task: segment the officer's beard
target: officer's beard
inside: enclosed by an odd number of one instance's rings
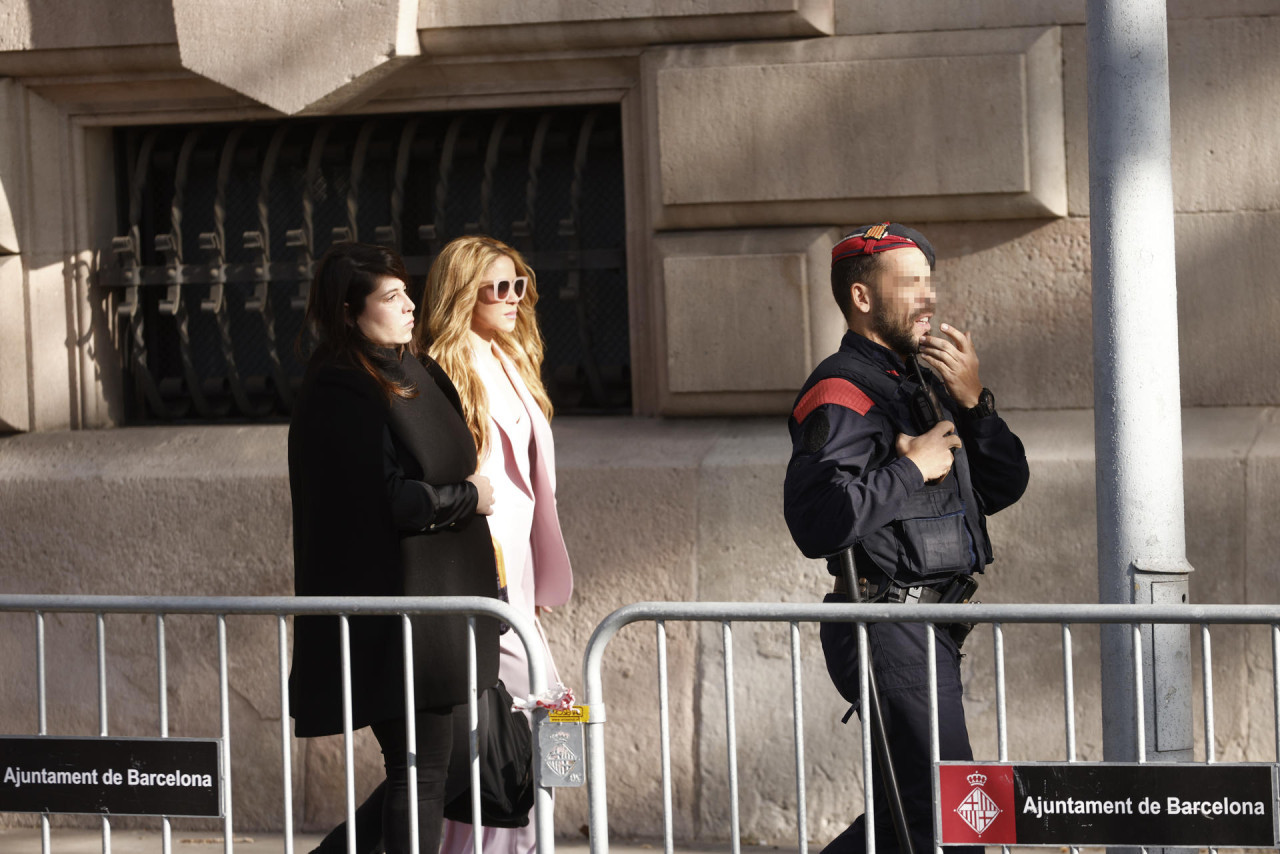
[[[905,360],[920,351],[920,343],[914,338],[915,326],[914,316],[934,313],[935,306],[931,304],[916,312],[893,314],[891,301],[877,298],[873,307],[871,330],[891,349]]]

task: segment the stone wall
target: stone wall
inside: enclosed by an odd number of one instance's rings
[[[1031,409],[1091,406],[1085,3],[920,5],[911,16],[811,0],[742,0],[731,5],[619,3],[609,5],[617,45],[592,44],[604,8],[549,3],[504,26],[512,12],[486,4],[422,3],[418,10],[419,48],[445,40],[454,49],[415,55],[405,44],[339,76],[348,81],[327,95],[320,78],[247,41],[221,52],[203,42],[222,25],[186,2],[174,5],[168,24],[145,3],[124,5],[98,28],[38,38],[15,16],[0,54],[0,111],[6,115],[0,150],[0,430],[40,430],[119,424],[122,393],[110,295],[92,288],[95,267],[109,260],[110,238],[119,233],[109,126],[120,123],[273,118],[273,97],[336,114],[583,102],[620,102],[624,117],[633,362],[638,413],[704,415],[781,413],[799,376],[836,339],[825,297],[824,244],[854,225],[888,216],[920,224],[939,249],[943,313],[978,336],[1003,408]],[[1267,405],[1280,399],[1280,380],[1272,370],[1236,380],[1237,353],[1264,365],[1280,356],[1272,329],[1280,308],[1272,283],[1280,250],[1270,239],[1280,201],[1272,174],[1280,158],[1280,17],[1263,13],[1265,4],[1239,0],[1224,4],[1170,4],[1169,45],[1183,393],[1187,406]],[[384,25],[351,31],[360,44],[399,44],[405,10],[388,2],[379,6]],[[255,49],[280,66],[254,84],[236,82]],[[722,266],[744,287],[704,300]],[[289,5],[280,0],[253,11],[268,29]],[[543,34],[517,51],[502,41],[531,28]],[[767,326],[771,352],[762,366],[759,332]]]

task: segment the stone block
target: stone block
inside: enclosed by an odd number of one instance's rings
[[[80,3],[75,0],[41,0],[41,2],[5,2],[0,13],[0,51],[42,51],[167,44],[176,42],[172,0],[130,0],[124,3]]]
[[[939,3],[928,0],[909,0],[889,6],[864,4],[856,0],[836,0],[836,34],[882,33],[939,30],[962,30],[1017,26],[1037,26],[1086,23],[1086,0],[1047,0],[1030,4],[1019,0],[980,0],[962,3]],[[1274,5],[1268,0],[1224,0],[1218,3],[1206,4],[1189,0],[1171,0],[1167,4],[1168,19],[1237,17],[1274,14]]]
[[[657,137],[650,149],[650,201],[657,229],[876,220],[947,220],[1059,216],[1066,211],[1060,45],[1056,28],[872,37],[838,37],[800,42],[658,49],[645,54],[642,72],[647,121]],[[904,120],[885,122],[890,113]]]
[[[801,703],[804,726],[807,819],[811,839],[828,839],[844,829],[859,790],[856,729],[839,724],[847,705],[830,684],[820,651],[817,625],[803,624],[798,629],[799,659],[793,666],[789,623],[734,623],[731,630],[740,821],[746,838],[759,844],[794,845],[797,822],[796,762],[791,691],[794,665],[802,686]],[[698,553],[700,601],[820,602],[830,583],[824,562],[805,559],[793,545],[781,514],[780,495],[790,444],[784,421],[779,419],[728,424],[703,461],[699,484]],[[719,623],[705,623],[699,630],[704,685],[699,695],[698,763],[702,796],[698,818],[700,838],[724,840],[730,826],[727,767],[723,629]]]
[[[1086,27],[1080,26],[1062,27],[1065,132],[1069,215],[1087,217],[1089,212],[1089,169],[1087,59]]]
[[[53,103],[29,91],[20,90],[23,103],[22,113],[25,137],[23,149],[27,157],[23,180],[30,193],[30,202],[24,199],[17,210],[22,212],[17,231],[23,241],[22,252],[27,255],[29,268],[42,267],[69,255],[70,231],[61,202],[70,189],[70,175],[67,167],[71,156],[67,130],[67,118]]]
[[[1196,570],[1189,578],[1192,600],[1196,602],[1241,603],[1248,601],[1246,555],[1248,506],[1249,499],[1245,464],[1255,440],[1267,423],[1266,410],[1249,408],[1196,407],[1184,409],[1182,424],[1183,441],[1188,453],[1184,455],[1185,509],[1187,521],[1187,560]]]
[[[291,545],[283,427],[190,430],[173,428],[33,433],[0,442],[0,513],[6,520],[0,551],[6,566],[3,593],[205,595],[282,595],[291,591]],[[227,628],[233,803],[237,829],[279,826],[282,815],[280,706],[276,627],[274,618],[228,617]],[[175,736],[214,737],[220,734],[217,630],[213,616],[171,615],[166,620],[169,733]],[[108,730],[115,735],[158,736],[156,625],[150,616],[110,615],[106,618]],[[98,733],[97,681],[93,616],[52,614],[45,625],[49,676],[49,732],[84,736]],[[1,665],[2,680],[19,700],[6,705],[0,729],[6,732],[34,732],[34,635],[29,614],[11,628],[14,654]]]
[[[124,372],[117,367],[127,363],[121,350],[131,337],[126,329],[117,336],[113,301],[96,284],[95,273],[109,256],[111,238],[118,234],[114,132],[112,128],[75,128],[71,131],[73,158],[84,164],[83,170],[74,170],[73,186],[85,192],[84,218],[76,223],[77,230],[88,237],[73,257],[73,268],[79,400],[79,429],[94,429],[118,425],[124,420],[123,403],[126,397]]]
[[[614,610],[637,601],[697,600],[697,531],[693,522],[699,510],[699,464],[718,438],[719,424],[701,421],[633,420],[619,433],[616,418],[558,418],[554,421],[557,446],[559,512],[576,579],[573,599],[543,620],[561,673],[580,699],[583,695],[581,659],[594,627]],[[603,687],[608,705],[607,762],[610,791],[626,793],[624,802],[613,801],[609,825],[615,838],[652,837],[661,825],[660,741],[655,637],[652,622],[623,628],[607,646],[603,658]],[[693,838],[698,785],[693,759],[698,729],[695,711],[700,684],[699,643],[690,624],[672,624],[667,634],[676,838]],[[563,833],[588,824],[586,789],[560,789],[557,794],[557,825]]]
[[[1260,422],[1258,431],[1245,461],[1247,486],[1246,505],[1247,536],[1245,601],[1249,603],[1266,604],[1280,602],[1280,576],[1275,571],[1275,555],[1280,552],[1280,526],[1276,525],[1274,510],[1280,500],[1280,417],[1275,409],[1268,408]]]
[[[23,88],[16,83],[8,79],[0,81],[0,117],[4,118],[0,131],[0,254],[14,254],[20,251],[18,223],[23,203],[23,176],[22,155],[26,148],[23,133],[24,127],[22,106]]]
[[[14,89],[15,95],[20,99],[18,132],[22,134],[24,198],[14,200],[15,227],[22,244],[22,256],[25,269],[25,305],[31,400],[30,430],[62,430],[72,425],[76,407],[74,378],[77,366],[73,279],[69,262],[70,229],[62,202],[69,190],[67,163],[70,158],[66,117],[52,103],[29,91]]]
[[[25,256],[27,261],[27,304],[30,326],[31,430],[57,430],[70,428],[76,403],[72,395],[72,377],[78,355],[75,345],[73,328],[69,326],[73,284],[69,267],[62,259],[45,256]]]
[[[666,382],[663,412],[761,411],[760,406],[785,409],[813,366],[837,346],[844,327],[829,290],[829,251],[839,235],[831,229],[779,229],[744,232],[716,232],[661,235],[654,242],[665,310]]]
[[[679,42],[716,41],[781,38],[831,34],[834,25],[832,0],[641,0],[610,0],[588,3],[543,3],[515,4],[492,0],[471,3],[464,0],[422,0],[418,19],[419,35],[426,54],[491,53],[629,46]]]
[[[1246,17],[1217,16],[1169,21],[1169,63],[1174,201],[1176,212],[1267,211],[1280,207],[1280,183],[1274,179],[1280,159],[1280,21],[1271,14]],[[1063,46],[1070,212],[1087,217],[1089,209],[1086,28],[1064,28]]]
[[[1266,426],[1266,410],[1202,407],[1185,409],[1181,426],[1186,450],[1184,466],[1187,559],[1195,570],[1188,578],[1189,598],[1194,603],[1232,604],[1248,602],[1249,577],[1247,563],[1249,487],[1245,464],[1255,439]],[[1273,682],[1257,673],[1258,658],[1249,651],[1256,645],[1269,647],[1266,627],[1216,626],[1211,629],[1210,650],[1213,662],[1213,683],[1217,700],[1214,713],[1217,758],[1235,762],[1247,756],[1261,756],[1258,729],[1275,729],[1258,725],[1260,701],[1270,706],[1274,699],[1253,687],[1256,681]],[[1200,666],[1195,666],[1192,697],[1198,731],[1203,732],[1203,676]],[[1201,662],[1202,634],[1199,627],[1191,627],[1192,662]],[[1265,669],[1271,670],[1268,654]]]
[[[26,328],[26,312],[24,304],[24,274],[21,258],[17,256],[0,257],[0,432],[24,431],[30,428],[28,343]]]
[[[1092,407],[1092,355],[1089,221],[1074,218],[1050,222],[1015,221],[932,224],[922,229],[938,251],[938,308],[934,323],[945,322],[972,334],[980,361],[981,379],[995,394],[999,410],[1049,408]]]
[[[714,256],[670,257],[664,260],[663,276],[666,286],[669,379],[672,392],[793,390],[804,379],[808,365],[804,350],[807,278],[803,255],[758,254],[723,258]]]
[[[1275,556],[1280,548],[1280,526],[1276,526],[1274,509],[1280,501],[1280,421],[1274,408],[1262,410],[1256,432],[1243,463],[1244,493],[1244,521],[1246,528],[1243,603],[1274,606],[1280,600],[1280,579],[1275,570]],[[1219,742],[1227,739],[1230,756],[1255,758],[1269,762],[1276,754],[1274,715],[1274,686],[1276,677],[1272,633],[1269,627],[1261,626],[1246,633],[1239,659],[1230,657],[1234,649],[1230,647],[1215,654],[1215,693],[1221,701],[1240,708],[1240,730],[1218,733]],[[1237,694],[1216,679],[1223,666],[1243,670],[1243,686]]]
[[[1171,22],[1169,29],[1169,60],[1175,210],[1205,212],[1240,210],[1274,210],[1280,207],[1280,95],[1280,22],[1272,8],[1272,16]]]
[[[173,0],[173,14],[183,67],[284,113],[293,114],[309,109],[323,113],[351,99],[420,52],[416,31],[418,4],[415,0],[371,0],[357,5],[331,0],[300,6],[287,0],[241,0],[212,4],[198,0]]]
[[[1001,410],[1092,406],[1091,262],[1089,220],[1073,218],[1053,223],[939,223],[923,228],[939,252],[938,318],[974,334],[984,383],[994,391]],[[1182,403],[1186,406],[1258,406],[1280,400],[1280,379],[1265,371],[1252,371],[1244,382],[1238,367],[1242,359],[1265,365],[1280,359],[1280,346],[1269,331],[1280,319],[1280,299],[1269,285],[1280,254],[1270,236],[1280,224],[1274,212],[1177,214],[1175,228]]]
[[[1280,224],[1280,212],[1238,212],[1228,213],[1181,214],[1175,217],[1181,387],[1184,406],[1235,406],[1270,405],[1280,399],[1280,378],[1270,371],[1254,370],[1252,366],[1274,364],[1280,357],[1280,344],[1273,331],[1280,320],[1280,297],[1273,285],[1280,249],[1273,237]]]
[[[1080,603],[1097,601],[1096,512],[1093,448],[1093,418],[1090,410],[1003,412],[1011,429],[1023,440],[1032,474],[1021,501],[990,517],[988,524],[993,543],[994,562],[985,575],[978,598],[990,603]]]
[[[927,0],[912,0],[889,7],[868,6],[855,0],[836,0],[835,18],[837,35],[987,29],[1003,27],[1043,26],[1085,22],[1085,0],[1051,0],[1035,3],[1024,3],[1017,0],[981,0],[964,3],[932,3]]]
[[[297,816],[299,829],[326,832],[346,819],[345,763],[343,739],[341,735],[297,740],[305,749],[301,769],[304,788],[301,794],[302,809]],[[356,806],[360,805],[372,790],[385,779],[385,772],[379,745],[368,728],[357,731],[354,735],[355,781]]]

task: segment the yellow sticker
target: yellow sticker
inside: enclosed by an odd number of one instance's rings
[[[560,723],[584,723],[589,722],[589,710],[584,706],[577,705],[565,710],[550,711],[548,715],[548,721]]]

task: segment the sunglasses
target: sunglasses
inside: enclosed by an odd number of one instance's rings
[[[511,280],[505,279],[483,284],[480,291],[491,290],[493,297],[496,301],[505,301],[512,293],[517,301],[524,297],[528,283],[528,277],[521,276]]]

